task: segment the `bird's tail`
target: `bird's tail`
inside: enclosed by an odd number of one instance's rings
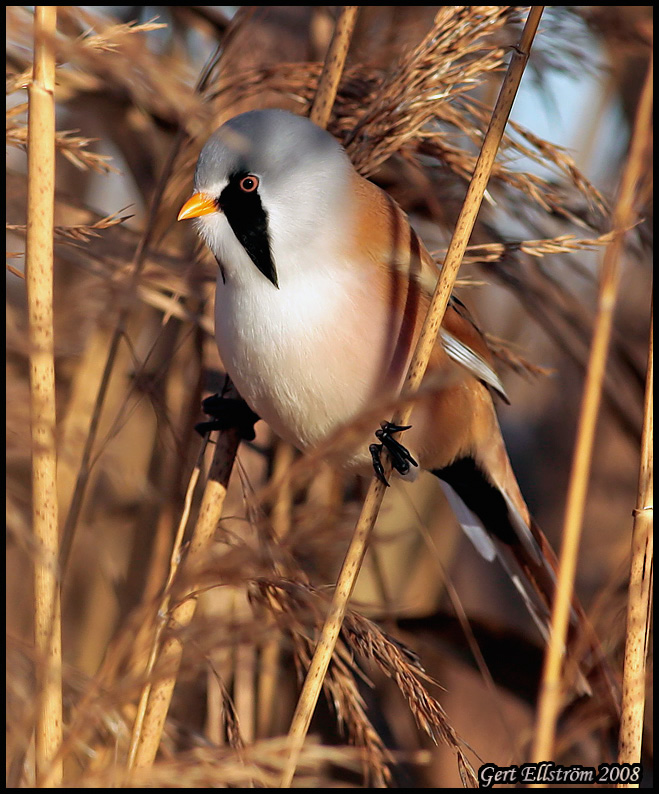
[[[433,472],[441,481],[445,494],[461,526],[481,555],[489,561],[499,560],[510,577],[545,641],[549,639],[551,611],[556,591],[557,558],[546,537],[530,516],[521,496],[508,461],[503,479],[514,485],[508,488],[495,484],[473,457],[465,457],[444,468]],[[619,714],[619,691],[599,641],[576,595],[572,601],[569,633],[565,654],[568,665],[573,664],[578,694],[597,694],[608,701],[608,710]]]

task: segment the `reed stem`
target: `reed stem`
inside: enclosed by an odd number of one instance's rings
[[[410,364],[403,389],[403,394],[411,394],[418,388],[426,370],[430,354],[436,342],[448,301],[483,198],[492,167],[529,54],[531,45],[544,7],[532,7],[518,47],[513,51],[512,59],[502,85],[492,116],[453,235],[433,298]],[[333,598],[301,692],[289,732],[289,756],[281,784],[282,789],[291,786],[297,763],[342,625],[345,614],[366,550],[367,544],[384,496],[385,486],[378,478],[373,477],[337,582]],[[392,418],[392,424],[405,425],[413,407],[408,402]],[[387,458],[383,462],[386,479],[391,472],[391,462]]]
[[[342,74],[357,16],[358,6],[345,6],[340,9],[339,15],[324,63],[310,115],[310,119],[320,127],[326,128],[329,120],[336,95],[340,78]]]
[[[57,6],[36,6],[34,14],[34,61],[33,78],[29,84],[27,237],[26,242],[26,275],[30,352],[30,389],[32,444],[32,508],[36,552],[34,577],[36,674],[38,698],[35,738],[37,782],[50,777],[52,787],[62,783],[62,762],[58,755],[62,740],[62,690],[60,584],[58,570],[58,513],[56,471],[56,415],[53,313],[53,244],[55,176],[55,57],[53,43],[56,31]]]
[[[637,504],[634,514],[627,623],[622,689],[622,713],[619,737],[618,762],[628,764],[639,764],[641,759],[645,703],[646,665],[652,604],[653,572],[653,341],[653,322],[651,318],[650,328],[643,431]],[[639,783],[624,783],[618,787],[638,787]]]
[[[620,257],[625,231],[632,227],[635,215],[633,205],[636,193],[636,186],[646,162],[645,148],[649,140],[652,111],[652,63],[651,61],[638,107],[629,151],[613,216],[613,229],[615,233],[604,254],[593,337],[590,351],[567,498],[557,579],[557,590],[552,612],[550,639],[546,653],[537,717],[532,760],[536,762],[551,761],[554,753],[556,724],[562,701],[562,665],[571,608],[573,587],[590,470],[594,438],[620,276]]]
[[[153,763],[159,746],[183,653],[180,631],[189,625],[196,610],[198,588],[194,582],[188,580],[184,592],[176,592],[178,605],[172,610],[168,621],[171,632],[164,641],[158,655],[158,667],[155,671],[157,679],[150,683],[139,721],[135,727],[129,766],[137,768],[149,766]],[[205,488],[199,514],[191,538],[185,562],[185,570],[193,572],[199,569],[206,556],[217,526],[217,520],[222,510],[234,459],[240,439],[237,431],[231,430],[219,434],[207,484]]]

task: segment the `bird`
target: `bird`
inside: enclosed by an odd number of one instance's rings
[[[402,209],[387,192],[360,175],[337,139],[305,117],[280,109],[249,110],[228,120],[209,137],[197,160],[192,197],[181,207],[178,220],[195,219],[196,229],[219,263],[215,302],[215,335],[221,359],[247,408],[239,419],[246,437],[254,438],[250,426],[259,418],[266,421],[277,435],[304,452],[314,450],[376,403],[399,395],[440,271]],[[395,475],[413,480],[421,469],[436,475],[460,525],[485,560],[501,560],[545,639],[555,587],[556,558],[544,535],[533,521],[514,474],[498,422],[493,396],[508,400],[485,337],[463,303],[452,295],[407,427],[381,423],[372,442],[372,427],[351,441],[342,458],[343,465],[364,474],[374,471],[387,485],[380,457],[383,447],[390,452]],[[575,598],[571,622],[580,628],[586,616]],[[218,403],[204,403],[210,412]]]

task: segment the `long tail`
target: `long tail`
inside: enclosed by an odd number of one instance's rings
[[[515,585],[545,641],[549,638],[551,607],[555,596],[557,563],[556,556],[544,534],[530,517],[515,483],[513,496],[492,481],[473,457],[463,457],[448,466],[432,472],[440,479],[446,496],[461,526],[481,555],[488,561],[499,560]],[[598,693],[607,700],[609,709],[618,715],[620,698],[617,685],[607,663],[599,641],[578,599],[573,597],[570,628],[567,646],[567,658],[576,660],[577,686],[580,694]],[[512,477],[512,471],[506,457],[507,469]]]

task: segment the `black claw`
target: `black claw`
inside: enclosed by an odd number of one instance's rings
[[[383,483],[387,487],[389,487],[389,483],[384,474],[384,469],[381,460],[381,456],[383,445],[374,443],[369,446],[369,450],[372,458],[372,462],[375,474],[378,480]]]
[[[202,411],[212,418],[208,421],[199,423],[194,427],[202,436],[214,430],[221,430],[236,429],[243,440],[250,441],[254,440],[255,436],[254,424],[260,417],[250,409],[244,400],[235,398],[225,398],[217,394],[210,396],[202,401]]]
[[[382,448],[386,448],[391,458],[393,468],[401,475],[408,474],[411,465],[418,466],[417,462],[403,445],[391,436],[392,433],[404,431],[411,428],[411,426],[402,426],[382,421],[380,429],[375,432],[375,436],[383,443],[379,444],[372,444],[369,448],[372,457],[376,476],[387,485],[380,459]]]

